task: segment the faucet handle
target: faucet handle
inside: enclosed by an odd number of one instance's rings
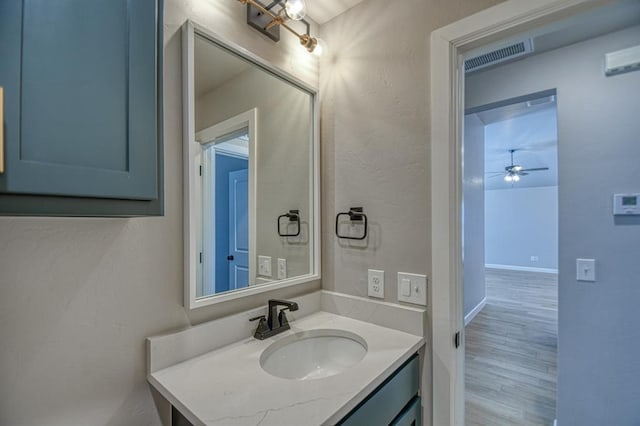
[[[258,320],[266,320],[266,315],[260,315],[249,319],[250,322]]]
[[[249,319],[249,321],[254,321],[259,320],[259,323],[254,333],[254,337],[260,340],[264,340],[268,335],[269,332],[271,331],[267,323],[266,315],[261,315]]]
[[[289,323],[285,313],[285,311],[289,309],[290,308],[286,307],[282,309],[281,309],[278,315],[278,319],[280,324],[280,327],[287,329],[289,329]]]

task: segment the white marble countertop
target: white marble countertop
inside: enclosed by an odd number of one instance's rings
[[[333,425],[348,413],[405,361],[425,344],[422,337],[321,311],[291,322],[291,330],[263,341],[256,340],[252,337],[149,374],[149,382],[194,425],[296,425]],[[352,332],[362,337],[366,341],[368,348],[367,354],[359,363],[343,373],[330,377],[303,381],[283,379],[270,375],[261,368],[259,359],[262,351],[276,341],[294,333],[313,329],[338,329]]]

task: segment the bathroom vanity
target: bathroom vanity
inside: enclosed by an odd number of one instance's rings
[[[171,410],[172,424],[215,425],[324,425],[421,424],[420,381],[420,358],[418,353],[425,346],[422,334],[425,316],[423,310],[324,291],[320,291],[295,299],[301,308],[299,312],[289,314],[291,329],[268,339],[258,340],[251,336],[256,323],[249,323],[248,318],[264,312],[262,308],[203,324],[175,334],[153,337],[147,340],[149,365],[148,380],[166,401],[165,411]],[[323,353],[330,353],[333,359],[324,364]],[[330,339],[328,345],[323,348],[322,338]],[[266,364],[270,361],[276,363],[275,368]]]

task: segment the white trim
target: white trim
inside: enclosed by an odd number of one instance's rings
[[[485,268],[497,269],[504,270],[523,271],[532,272],[549,273],[553,273],[557,274],[559,269],[549,268],[543,268],[520,266],[511,265],[493,264],[485,264]]]
[[[319,105],[317,88],[306,83],[241,47],[228,41],[202,26],[189,20],[182,26],[183,56],[183,137],[184,216],[184,305],[190,309],[211,305],[308,282],[316,281],[321,278],[320,269],[321,262],[320,239],[321,234],[320,201]],[[258,286],[252,286],[239,290],[196,299],[195,294],[197,275],[196,261],[197,247],[197,222],[189,213],[196,210],[198,198],[195,189],[196,171],[194,154],[197,148],[201,148],[200,144],[196,143],[194,113],[195,104],[194,77],[194,36],[196,32],[211,41],[250,62],[262,70],[303,90],[311,96],[313,124],[312,134],[311,185],[312,193],[310,197],[311,202],[310,233],[314,239],[310,249],[311,269],[309,274]],[[256,187],[255,174],[250,180],[250,186]],[[250,151],[250,161],[256,161],[256,155]],[[250,267],[254,260],[250,254]]]
[[[464,75],[462,54],[486,45],[553,22],[573,16],[598,6],[608,4],[609,0],[539,0],[534,2],[523,0],[509,0],[437,30],[431,34],[430,77],[431,97],[430,102],[431,144],[431,216],[432,246],[431,251],[432,281],[433,395],[433,412],[432,425],[464,425],[464,348],[455,349],[453,336],[458,331],[463,332],[461,217],[462,193],[462,119],[464,115]]]
[[[214,146],[213,149],[215,153],[229,157],[240,159],[248,160],[249,157],[248,150],[245,151],[243,147],[237,147],[232,145],[230,146],[222,147]]]
[[[554,421],[553,426],[558,426],[558,424],[557,419],[554,419]]]
[[[485,307],[486,303],[486,297],[484,297],[466,316],[465,314],[464,321],[464,326],[466,327],[482,310]]]

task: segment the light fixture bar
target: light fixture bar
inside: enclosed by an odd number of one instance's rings
[[[275,26],[281,26],[296,36],[300,42],[309,52],[313,52],[318,44],[317,39],[309,34],[300,34],[286,23],[284,18],[279,14],[275,14],[269,9],[279,2],[274,1],[267,7],[264,6],[256,0],[237,0],[244,5],[250,5],[258,9],[273,20],[264,28],[265,32]],[[307,31],[308,29],[308,23],[307,25]]]

